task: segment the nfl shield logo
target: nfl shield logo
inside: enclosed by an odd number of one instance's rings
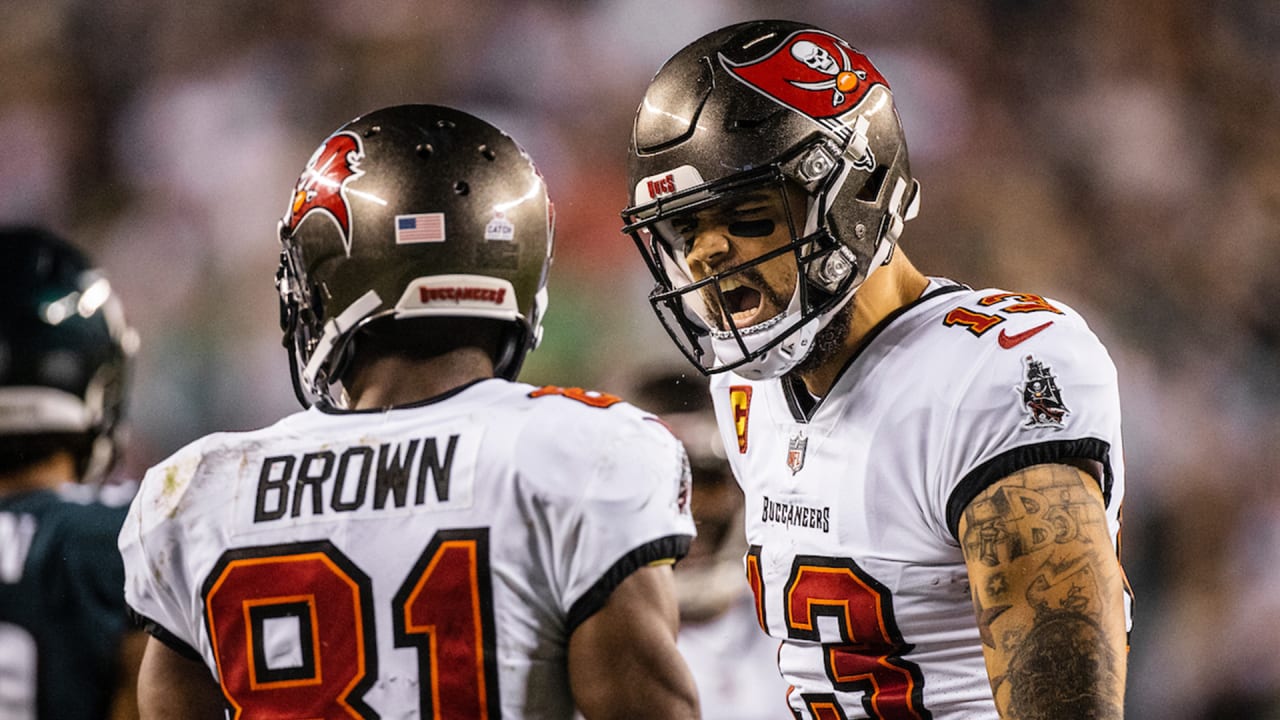
[[[807,442],[807,437],[800,433],[796,433],[790,438],[787,459],[787,465],[794,475],[800,471],[804,465]]]

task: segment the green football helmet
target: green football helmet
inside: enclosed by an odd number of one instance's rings
[[[76,456],[81,480],[89,485],[101,481],[117,459],[131,358],[138,344],[136,333],[127,325],[120,302],[102,272],[68,242],[43,228],[17,226],[0,229],[0,264],[5,276],[0,285],[0,439],[4,439],[3,465],[10,466],[30,461],[34,448],[71,450]],[[10,456],[9,447],[26,449]]]

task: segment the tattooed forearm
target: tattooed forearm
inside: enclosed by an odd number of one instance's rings
[[[1124,643],[1125,627],[1121,573],[1110,538],[1097,482],[1070,465],[1041,465],[1013,474],[976,497],[966,509],[960,527],[979,631],[998,707],[1005,718],[1121,717],[1125,672]]]
[[[1110,651],[1105,633],[1096,621],[1080,613],[1068,611],[1046,611],[1038,615],[1031,629],[1015,647],[1003,680],[1008,685],[1010,717],[1026,720],[1060,720],[1064,718],[1118,718],[1123,714],[1119,699],[1123,697],[1121,679],[1115,675],[1116,660]]]

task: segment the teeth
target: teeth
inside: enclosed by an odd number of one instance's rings
[[[728,292],[742,286],[742,283],[733,278],[727,278],[719,282],[719,286],[722,292]]]

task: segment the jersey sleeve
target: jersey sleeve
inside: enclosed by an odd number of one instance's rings
[[[546,499],[546,531],[556,549],[550,567],[569,633],[603,606],[614,589],[634,571],[649,564],[678,561],[686,553],[695,531],[689,505],[691,487],[690,472],[684,448],[660,421],[626,404],[605,408],[575,408],[557,419],[554,429],[537,428],[525,441],[537,445],[526,457],[532,457],[540,495]],[[562,405],[573,401],[555,400]]]
[[[195,624],[202,614],[192,604],[194,595],[183,567],[183,527],[173,519],[182,503],[199,463],[200,454],[197,445],[182,450],[147,472],[131,505],[118,538],[118,548],[124,563],[125,602],[149,633],[184,655],[199,661],[200,628]]]
[[[1099,481],[1109,508],[1114,508],[1113,491],[1118,491],[1113,465],[1120,451],[1120,408],[1116,370],[1105,348],[1075,312],[1067,308],[1059,318],[1037,313],[1010,320],[1001,341],[988,343],[954,402],[950,430],[943,445],[940,467],[947,526],[953,539],[957,536],[960,517],[973,498],[998,480],[1033,465],[1074,460],[1097,461],[1103,470]]]

